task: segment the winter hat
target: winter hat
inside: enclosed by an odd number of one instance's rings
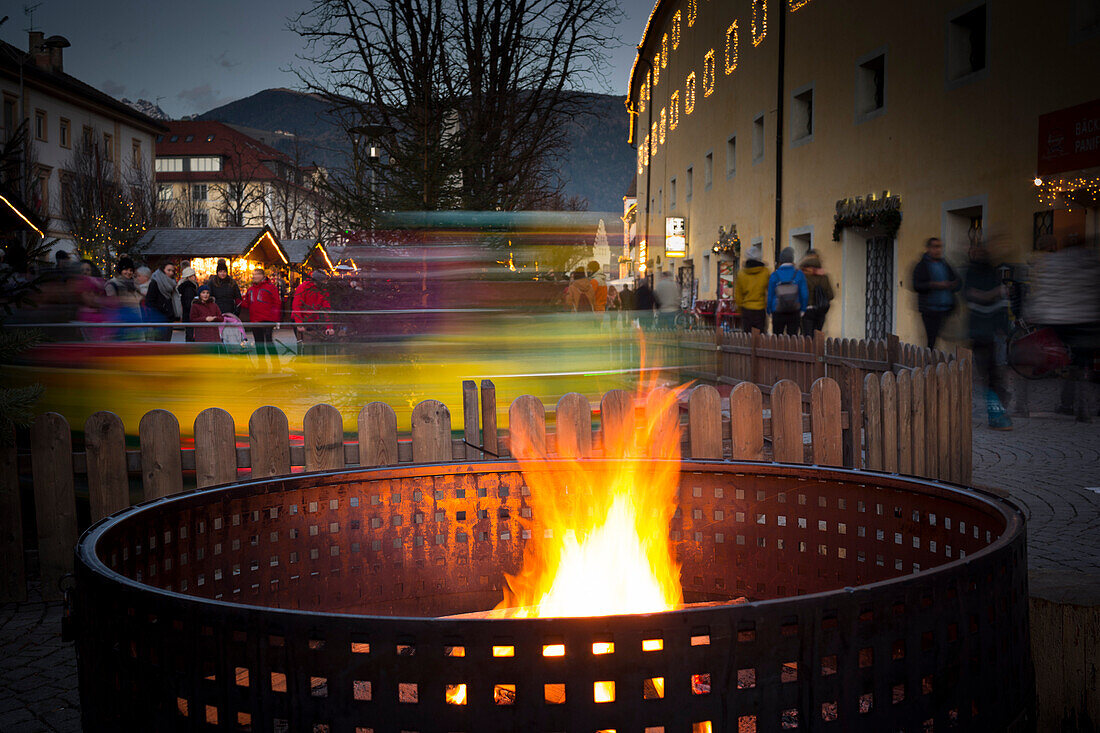
[[[181,278],[186,278],[191,277],[196,275],[195,271],[192,267],[188,266],[183,269],[181,274]]]
[[[135,268],[135,264],[131,257],[124,256],[119,259],[117,267],[115,272],[120,272],[124,270],[129,269],[133,270]]]
[[[211,290],[209,286],[210,285],[203,284],[198,288],[197,293],[201,293],[204,291],[210,292]]]
[[[311,278],[316,282],[322,282],[328,279],[328,274],[324,270],[316,269],[311,272]]]
[[[795,256],[795,250],[791,247],[786,247],[780,252],[779,259],[779,264],[791,263],[793,264]]]
[[[228,268],[225,259],[218,259],[216,267],[216,272],[226,271],[228,274]]]
[[[746,256],[747,259],[760,261],[762,258],[762,253],[760,245],[752,245],[748,250]]]
[[[809,251],[803,258],[799,264],[799,268],[821,268],[822,264],[818,253],[814,251]]]

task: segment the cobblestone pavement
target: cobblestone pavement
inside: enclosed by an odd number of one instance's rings
[[[974,483],[1010,497],[1021,506],[1029,521],[1029,562],[1032,591],[1049,595],[1068,589],[1075,593],[1100,591],[1100,417],[1085,425],[1052,412],[1058,398],[1058,384],[1053,382],[1030,382],[1031,417],[1014,417],[1015,429],[1009,432],[990,431],[985,425],[984,404],[975,404],[974,435]],[[4,733],[66,733],[80,730],[75,657],[72,646],[60,640],[61,604],[42,602],[34,588],[28,603],[0,605],[0,730]],[[1091,414],[1096,415],[1098,389],[1090,386]]]

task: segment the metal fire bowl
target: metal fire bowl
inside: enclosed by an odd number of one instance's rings
[[[1014,729],[1028,721],[1035,697],[1028,634],[1024,519],[1005,501],[942,484],[882,474],[775,464],[683,462],[679,509],[671,527],[688,602],[748,597],[749,604],[700,606],[651,615],[511,620],[436,617],[491,608],[500,600],[503,573],[517,571],[527,535],[528,490],[514,462],[345,471],[247,482],[144,503],[105,519],[84,534],[77,549],[74,610],[84,730],[237,730],[341,733],[533,731],[684,733],[787,730],[916,731]],[[466,685],[466,705],[446,702],[451,685]],[[614,682],[614,701],[596,703],[594,691]],[[613,653],[593,654],[593,644],[613,643]],[[563,656],[544,656],[544,646],[563,645]]]

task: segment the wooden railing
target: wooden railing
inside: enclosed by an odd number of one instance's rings
[[[123,422],[112,412],[96,412],[83,425],[83,445],[74,451],[72,428],[59,413],[38,415],[18,452],[15,445],[0,446],[0,602],[27,597],[20,483],[32,486],[37,554],[44,598],[60,597],[59,582],[72,567],[72,551],[79,533],[77,497],[87,495],[87,514],[92,523],[137,502],[248,478],[274,477],[293,473],[400,464],[488,460],[509,455],[510,432],[518,429],[545,436],[547,451],[602,456],[604,435],[634,428],[642,420],[653,419],[631,395],[618,389],[605,394],[596,409],[598,418],[593,429],[593,404],[574,392],[561,398],[553,409],[552,431],[547,431],[546,407],[535,396],[520,396],[509,406],[509,431],[498,430],[495,387],[486,379],[479,390],[471,380],[462,384],[462,438],[454,437],[450,409],[438,400],[426,400],[414,407],[411,433],[399,436],[394,409],[376,401],[362,407],[353,430],[332,405],[315,405],[304,415],[301,436],[292,440],[287,416],[275,406],[261,406],[250,417],[246,434],[240,434],[229,412],[213,406],[195,417],[193,447],[182,444],[178,419],[167,410],[150,410],[139,422],[137,448],[128,447]],[[795,379],[784,378],[762,388],[748,380],[737,383],[725,399],[714,386],[699,384],[683,396],[675,423],[680,430],[684,457],[702,460],[770,460],[897,472],[962,483],[970,480],[969,358],[879,373],[864,370],[880,357],[858,349],[840,380],[822,375],[808,383],[808,395]],[[797,358],[788,360],[796,369],[821,367]],[[757,358],[782,361],[759,348]]]

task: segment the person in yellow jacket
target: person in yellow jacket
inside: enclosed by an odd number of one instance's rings
[[[741,315],[743,331],[749,332],[755,327],[763,333],[767,333],[767,318],[766,314],[767,294],[770,271],[763,262],[760,245],[754,245],[747,251],[745,263],[737,275],[734,288],[735,304]]]

